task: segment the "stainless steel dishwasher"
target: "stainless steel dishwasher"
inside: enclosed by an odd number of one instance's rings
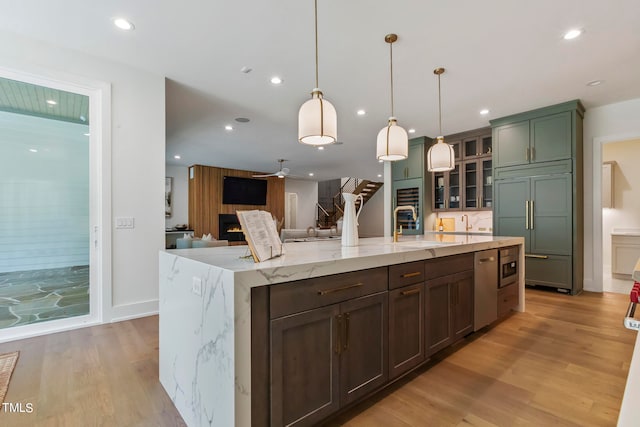
[[[497,320],[497,302],[498,280],[498,249],[475,252],[474,258],[474,332],[485,326]]]

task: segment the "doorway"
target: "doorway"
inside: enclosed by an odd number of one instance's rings
[[[101,185],[103,177],[98,174],[101,154],[101,97],[100,90],[0,69],[0,233],[3,237],[0,241],[0,340],[3,341],[99,323],[102,317],[102,196]]]
[[[640,218],[637,214],[640,210],[640,171],[636,168],[640,161],[640,139],[632,139],[608,142],[602,145],[602,161],[603,165],[602,174],[603,191],[602,222],[603,291],[629,294],[633,284],[631,277],[626,277],[633,269],[635,262],[640,256]],[[604,175],[610,173],[610,178]]]

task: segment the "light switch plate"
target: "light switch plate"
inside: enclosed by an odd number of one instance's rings
[[[115,221],[115,228],[118,229],[131,229],[135,228],[135,222],[134,217],[117,217]]]
[[[193,277],[192,280],[192,292],[198,296],[202,296],[202,282],[201,278],[197,277]]]

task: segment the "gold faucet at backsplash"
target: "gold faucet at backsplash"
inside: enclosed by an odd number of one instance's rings
[[[469,222],[468,221],[469,219],[467,214],[463,214],[460,221],[465,222],[465,231],[467,231],[468,232],[471,228],[472,230],[472,226],[469,226]]]
[[[397,221],[398,211],[403,210],[411,210],[413,215],[413,221],[417,221],[417,216],[415,208],[412,206],[407,205],[405,206],[399,206],[395,208],[394,213],[394,223],[393,242],[397,242],[398,240],[398,235],[403,233],[401,232],[403,231],[398,232]]]

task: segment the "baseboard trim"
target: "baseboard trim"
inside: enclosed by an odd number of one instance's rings
[[[155,315],[159,313],[159,300],[153,300],[117,306],[112,307],[111,311],[110,322],[118,322]]]

